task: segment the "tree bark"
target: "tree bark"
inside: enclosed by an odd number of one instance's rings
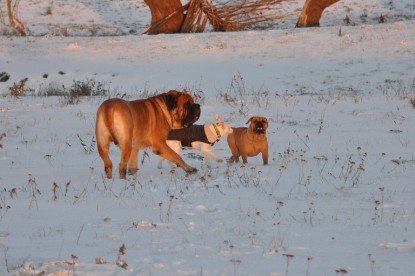
[[[170,33],[176,33],[180,32],[181,27],[185,17],[184,11],[185,11],[187,7],[182,5],[180,0],[143,0],[149,6],[151,13],[152,18],[150,28],[145,32],[149,34]]]
[[[339,1],[341,0],[306,0],[304,6],[302,10],[299,18],[297,22],[296,27],[319,27],[320,23],[319,22],[323,12],[326,8]]]

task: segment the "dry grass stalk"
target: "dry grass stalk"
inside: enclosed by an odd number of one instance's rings
[[[187,10],[187,14],[183,23],[181,30],[182,33],[199,32],[203,32],[207,22],[207,18],[204,13],[202,3],[204,1],[198,0],[194,0],[189,2],[189,6]]]
[[[11,95],[15,97],[21,97],[25,95],[25,85],[28,79],[26,78],[24,79],[22,79],[19,83],[15,83],[10,87],[9,88]]]
[[[249,1],[243,1],[241,0],[239,4],[229,5],[224,5],[215,7],[207,0],[195,0],[202,2],[203,11],[207,16],[215,31],[239,31],[260,23],[266,22],[270,22],[274,20],[283,18],[288,15],[282,15],[276,11],[285,0],[271,0]]]

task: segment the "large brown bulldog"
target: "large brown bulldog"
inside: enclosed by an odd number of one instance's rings
[[[263,117],[251,117],[246,124],[250,123],[249,128],[245,127],[233,128],[233,132],[228,136],[227,141],[232,153],[229,162],[239,162],[239,156],[242,156],[243,164],[247,163],[247,158],[248,156],[252,157],[262,153],[263,164],[266,165],[268,164],[268,144],[267,140],[266,131],[268,127],[268,122],[267,118]]]
[[[109,156],[110,143],[113,142],[120,147],[121,154],[121,158],[119,166],[120,177],[125,179],[128,165],[128,172],[132,174],[137,172],[138,153],[140,149],[151,147],[153,152],[174,163],[181,167],[187,172],[192,173],[198,171],[185,163],[181,157],[166,144],[167,135],[170,129],[176,129],[190,126],[200,118],[200,105],[194,103],[192,96],[184,92],[172,91],[161,94],[145,99],[141,99],[133,101],[128,101],[121,99],[109,99],[102,103],[97,112],[96,125],[96,136],[99,154],[104,162],[105,172],[107,177],[111,179],[113,166]]]

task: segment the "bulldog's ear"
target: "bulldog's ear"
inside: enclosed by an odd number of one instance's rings
[[[253,119],[253,117],[249,118],[249,119],[246,123],[246,124],[250,123]]]
[[[171,91],[167,93],[166,99],[166,103],[168,110],[172,110],[176,108],[177,108],[178,104],[177,105],[179,95]]]

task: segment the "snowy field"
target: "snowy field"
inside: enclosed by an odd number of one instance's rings
[[[0,24],[0,72],[10,76],[0,87],[0,274],[23,275],[406,275],[415,275],[415,109],[411,100],[415,101],[415,6],[412,0],[396,0],[342,1],[333,5],[323,15],[320,28],[294,29],[303,1],[288,2],[284,8],[287,18],[266,30],[251,30],[244,32],[164,35],[150,36],[142,34],[150,22],[150,12],[142,1],[41,1],[29,0],[20,2],[20,17],[27,27],[28,37],[19,37]],[[109,97],[142,98],[171,89],[187,90],[195,96],[202,109],[200,124],[213,120],[213,114],[218,113],[233,126],[243,126],[252,115],[268,117],[269,165],[263,166],[261,156],[248,158],[248,164],[213,163],[212,169],[207,167],[199,152],[188,150],[180,152],[186,161],[200,170],[189,176],[179,168],[157,169],[158,157],[149,150],[140,153],[140,169],[137,176],[122,180],[115,171],[113,180],[105,179],[103,165],[97,153],[94,134],[95,114],[99,104]],[[70,93],[80,87],[91,88],[98,96],[73,98]],[[226,140],[214,144],[214,150],[225,159],[231,155]],[[116,165],[119,159],[119,151],[114,145],[110,155]],[[23,88],[17,86],[27,78]]]

